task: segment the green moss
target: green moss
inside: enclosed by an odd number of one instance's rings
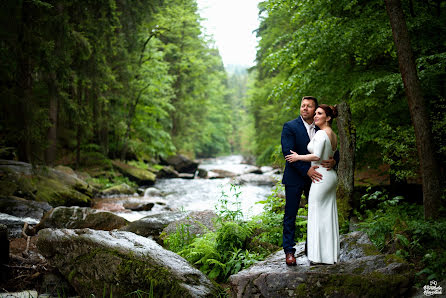
[[[363,264],[363,265],[356,268],[351,272],[355,274],[359,274],[363,273],[366,268],[366,264]]]
[[[394,254],[386,254],[385,256],[385,260],[387,265],[393,263],[407,263],[407,261],[401,257]]]
[[[109,250],[101,248],[93,250],[84,255],[78,257],[73,262],[78,270],[74,269],[68,273],[68,277],[73,283],[78,285],[76,288],[81,295],[92,295],[109,296],[112,290],[114,296],[121,297],[132,292],[139,290],[145,292],[153,291],[158,297],[188,297],[189,293],[176,282],[172,280],[170,271],[162,267],[152,264],[149,267],[146,262],[132,257],[132,255],[127,255],[115,250]],[[101,262],[100,267],[96,269],[91,267],[98,263],[98,259],[110,260],[110,264],[105,264]],[[104,269],[113,271],[113,274],[101,275]]]
[[[337,200],[338,220],[341,224],[349,220],[350,213],[352,209],[351,205],[349,203],[349,196],[348,192],[342,184],[343,183],[339,183],[338,185],[336,194]]]
[[[16,192],[17,188],[17,184],[13,181],[7,181],[4,180],[0,181],[0,195],[5,196],[11,196]]]
[[[15,173],[8,169],[3,169],[0,173],[0,195],[7,196],[16,196],[29,199],[35,199],[34,192],[35,194],[36,190],[30,176]]]
[[[307,285],[304,283],[300,283],[294,290],[295,296],[298,297],[303,297],[307,296]]]
[[[407,285],[407,277],[403,275],[389,274],[389,275],[377,272],[373,272],[368,274],[358,275],[351,274],[349,275],[340,275],[334,274],[329,276],[327,283],[323,288],[323,295],[329,296],[334,294],[344,296],[375,297],[398,297],[401,295],[400,291],[403,286]]]
[[[90,203],[90,197],[75,190],[57,180],[51,178],[47,178],[39,176],[33,178],[33,183],[36,187],[36,191],[35,195],[37,201],[45,201],[54,206],[69,205],[88,206]]]
[[[375,245],[371,244],[356,244],[360,247],[361,247],[365,254],[365,255],[370,256],[379,255],[380,253]]]
[[[75,269],[74,269],[69,273],[67,278],[70,283],[76,275],[77,274],[77,270]]]
[[[152,286],[152,288],[154,293],[160,296],[170,296],[175,297],[188,296],[188,293],[176,282],[172,281],[170,272],[166,268],[155,266],[147,267],[146,263],[140,260],[123,257],[117,273],[117,280],[138,280],[138,289],[145,291],[149,291]],[[124,288],[124,292],[134,291],[135,289],[128,285],[121,283],[121,286]]]

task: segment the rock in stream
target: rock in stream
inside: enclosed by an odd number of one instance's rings
[[[408,265],[388,256],[379,254],[364,232],[354,232],[341,237],[341,244],[340,263],[332,265],[315,265],[309,266],[308,260],[304,254],[304,243],[298,244],[296,248],[297,261],[298,265],[290,267],[285,264],[284,252],[280,251],[272,255],[265,260],[256,264],[249,268],[231,276],[229,280],[233,297],[399,297],[407,295],[412,285],[413,274]]]

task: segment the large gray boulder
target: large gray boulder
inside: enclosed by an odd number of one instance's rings
[[[26,218],[27,217],[35,219],[40,220],[46,212],[53,208],[46,202],[40,202],[28,200],[19,197],[11,196],[0,196],[0,212],[3,213],[12,215],[18,217]]]
[[[193,161],[182,155],[178,154],[178,155],[168,157],[164,162],[168,165],[172,166],[177,172],[182,173],[187,173],[194,174],[197,170],[198,166],[198,162],[194,161]]]
[[[233,172],[221,169],[213,169],[209,171],[208,172],[208,176],[211,180],[212,179],[231,178],[237,176],[237,174]]]
[[[111,162],[114,168],[115,168],[125,176],[132,181],[136,183],[140,186],[147,186],[152,185],[155,183],[156,179],[156,175],[153,173],[147,170],[142,169],[129,165],[118,160],[115,160]]]
[[[105,189],[100,192],[100,195],[104,196],[119,195],[131,195],[135,193],[136,191],[131,187],[125,183],[121,183],[123,184],[113,186]]]
[[[274,186],[277,182],[277,181],[273,176],[262,174],[256,174],[251,173],[247,174],[244,174],[234,178],[233,181],[234,184],[237,185],[251,184],[258,185]]]
[[[73,171],[66,167],[56,169],[39,166],[34,167],[30,164],[22,162],[4,160],[0,160],[0,195],[7,196],[14,196],[37,201],[47,202],[52,206],[68,205],[89,206],[95,189],[90,185],[78,177]]]
[[[171,166],[163,166],[163,168],[158,171],[156,175],[157,178],[177,178],[179,177],[179,173]]]
[[[156,214],[150,215],[142,218],[136,221],[134,221],[123,227],[119,230],[131,232],[144,237],[152,237],[156,240],[160,242],[159,237],[164,228],[168,226],[170,223],[178,221],[183,219],[187,217],[188,213],[179,211],[177,212],[167,212]]]
[[[117,231],[108,232],[104,231],[96,231],[89,229],[75,230],[63,229],[59,230],[51,229],[44,229],[39,232],[37,245],[40,252],[48,260],[49,264],[56,267],[66,278],[81,297],[88,297],[92,294],[97,297],[110,296],[122,297],[138,290],[148,293],[153,293],[158,297],[218,297],[217,289],[207,277],[177,254],[166,250],[152,240],[129,232]]]
[[[229,280],[233,297],[400,297],[408,294],[412,285],[413,274],[407,264],[399,261],[392,257],[380,254],[364,232],[353,232],[341,238],[340,263],[332,265],[315,265],[309,266],[308,260],[304,254],[304,242],[296,245],[297,266],[290,267],[285,264],[284,253],[280,251],[272,255],[265,260],[256,264],[249,268],[231,276]]]
[[[0,224],[7,226],[7,229],[9,238],[18,238],[22,237],[22,231],[25,225],[25,224],[30,225],[35,225],[39,223],[39,221],[33,218],[27,217],[16,217],[16,216],[0,212]],[[28,232],[28,230],[25,231]]]
[[[86,207],[67,207],[61,206],[53,209],[46,213],[40,222],[36,227],[36,231],[46,228],[65,228],[76,229],[89,228],[97,230],[107,230],[107,231],[120,228],[126,225],[128,221],[121,217],[110,212],[100,211]]]
[[[215,231],[214,223],[217,216],[215,212],[210,210],[206,210],[202,211],[193,211],[188,213],[186,217],[176,221],[172,222],[163,230],[163,234],[168,235],[175,233],[177,229],[181,226],[185,227],[188,234],[192,236],[202,235],[208,231]]]

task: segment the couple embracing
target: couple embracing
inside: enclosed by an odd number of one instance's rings
[[[301,101],[299,117],[284,124],[281,137],[282,151],[286,160],[286,164],[282,182],[285,186],[286,204],[283,225],[283,247],[286,257],[286,264],[290,266],[296,265],[294,236],[295,232],[295,222],[302,193],[308,198],[308,212],[307,231],[306,254],[311,263],[333,264],[338,262],[339,250],[339,232],[336,196],[337,173],[332,169],[339,161],[339,154],[337,150],[337,137],[331,128],[332,120],[338,116],[336,107],[321,104],[319,107],[317,99],[311,96],[304,96]]]

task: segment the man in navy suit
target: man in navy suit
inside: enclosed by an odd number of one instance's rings
[[[286,265],[296,265],[296,260],[294,256],[295,251],[294,246],[295,223],[302,193],[303,191],[307,199],[312,180],[317,181],[323,179],[321,174],[316,171],[318,166],[311,167],[311,162],[298,161],[292,163],[286,162],[285,169],[282,182],[285,186],[286,204],[283,225],[283,248],[286,255]],[[318,129],[314,124],[313,118],[318,105],[317,99],[311,96],[303,96],[301,103],[299,117],[284,124],[281,136],[282,151],[284,156],[291,154],[290,149],[300,155],[309,154],[307,146],[313,136]],[[327,168],[333,168],[336,163],[336,159],[339,160],[339,154],[335,154],[335,159],[331,158],[321,162],[321,165]]]

